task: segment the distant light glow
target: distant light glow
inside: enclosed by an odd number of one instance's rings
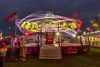
[[[9,29],[11,29],[10,26]]]
[[[85,34],[86,34],[86,32],[82,32]]]
[[[57,35],[60,35],[60,33],[57,33]]]
[[[76,35],[71,35],[74,37],[76,37]]]
[[[23,33],[27,36],[29,36],[29,33],[25,32]]]

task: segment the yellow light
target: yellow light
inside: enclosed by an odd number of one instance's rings
[[[50,28],[51,24],[50,22],[48,25],[48,28]]]
[[[36,28],[37,28],[37,23],[31,23],[33,29]]]
[[[30,27],[30,23],[28,23],[25,25],[25,29],[27,29],[27,31]]]
[[[63,22],[63,28],[66,28],[67,24],[67,22]]]
[[[30,23],[28,21],[24,21],[21,25],[22,28],[25,28],[25,24]]]
[[[57,35],[60,35],[58,32]]]
[[[58,25],[58,23],[54,23],[55,27],[56,29]]]
[[[71,35],[74,37],[76,37],[76,35]]]
[[[34,22],[24,21],[21,25],[22,28],[28,30],[33,29],[37,30],[38,31],[42,28],[40,27],[44,28],[48,28],[52,27],[57,28],[59,23],[59,29],[62,29],[64,30],[62,31],[69,31],[69,29],[64,29],[62,28],[68,28],[69,25],[72,29],[73,29],[77,28],[76,23],[76,22],[69,23],[67,22],[61,21],[63,22],[50,23],[44,23],[46,22],[41,23],[38,21],[35,22],[34,20]],[[50,20],[50,22],[51,22],[51,21]],[[52,20],[52,22],[53,22],[53,21]],[[34,30],[32,30],[32,31],[33,31]],[[59,35],[59,34],[58,33],[58,35]]]
[[[0,38],[3,39],[3,37]]]
[[[41,22],[42,28],[46,28],[46,23],[43,22],[42,24]]]
[[[54,44],[57,42],[53,41]]]
[[[86,32],[83,32],[83,34],[86,34]]]
[[[76,25],[76,23],[74,22],[71,23],[71,28],[73,29],[77,28]]]

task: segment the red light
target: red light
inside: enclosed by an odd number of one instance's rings
[[[29,36],[29,33],[25,32],[23,33],[27,36]]]
[[[82,24],[82,22],[79,22],[77,25],[77,30]]]

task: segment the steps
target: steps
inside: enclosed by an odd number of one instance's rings
[[[61,51],[60,47],[56,47],[52,46],[53,47],[42,47],[40,48],[40,52],[39,59],[62,59]]]

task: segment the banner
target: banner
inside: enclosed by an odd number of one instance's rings
[[[12,14],[5,17],[4,20],[8,22],[9,23],[14,23],[16,19],[19,19],[19,17],[17,13],[18,12],[16,12],[12,13]]]
[[[86,30],[90,31],[94,31],[89,27],[87,27]]]
[[[78,11],[74,13],[73,16],[75,18],[76,18],[79,12],[80,11]]]

